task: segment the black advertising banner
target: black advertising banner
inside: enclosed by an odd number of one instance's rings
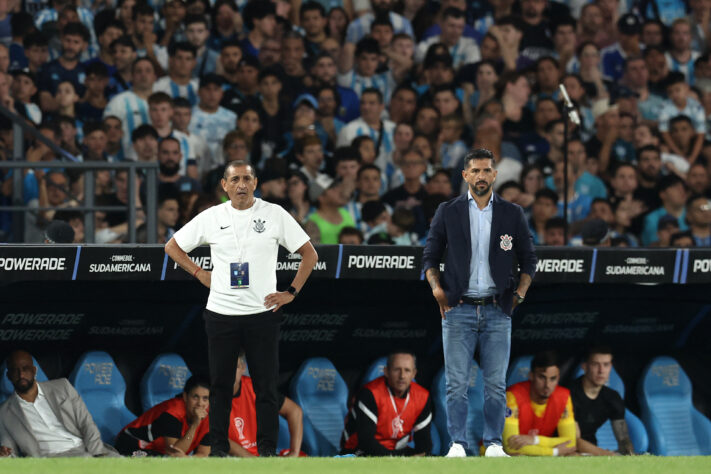
[[[322,245],[316,247],[319,259],[309,278],[318,278],[335,279],[339,261],[339,246],[335,245]],[[301,255],[297,253],[289,253],[284,247],[280,247],[279,251],[277,267],[277,279],[280,281],[285,281],[293,279],[301,263]]]
[[[421,280],[422,254],[422,247],[376,246],[348,246],[344,245],[336,274],[336,278],[377,279]]]
[[[689,249],[683,250],[681,267],[679,283],[711,283],[711,249]]]
[[[311,274],[310,278],[335,278],[339,252],[337,246],[315,246],[319,257],[319,261]],[[284,247],[279,247],[277,266],[277,279],[284,282],[296,274],[302,257],[297,253],[291,254]],[[171,258],[167,258],[164,273],[161,277],[161,280],[190,280],[193,278],[175,263]],[[193,250],[189,255],[193,262],[205,270],[212,270],[212,266],[211,255],[209,246],[202,246]]]
[[[538,248],[536,252],[538,259],[534,283],[558,283],[562,282],[581,283],[588,283],[591,275],[593,250],[589,248]]]
[[[192,276],[180,267],[170,258],[166,256],[165,268],[161,275],[161,280],[193,280]],[[204,270],[212,271],[212,266],[211,255],[209,246],[201,246],[189,253],[189,258]]]
[[[75,246],[10,246],[0,245],[0,282],[63,280],[68,281],[73,279],[75,272],[75,263],[79,248]]]
[[[626,249],[623,253],[612,249],[593,249],[594,283],[677,283],[681,258],[681,251],[654,250],[648,249]]]
[[[0,284],[22,281],[70,281],[74,280],[95,281],[189,281],[191,277],[166,256],[162,245],[88,246],[74,246],[0,245]],[[537,251],[538,259],[534,284],[575,283],[656,283],[695,284],[711,283],[711,249],[635,249],[539,247]],[[386,280],[421,280],[422,247],[317,245],[319,260],[310,278],[333,280],[341,279]],[[280,248],[278,256],[277,277],[281,283],[294,277],[302,257]],[[210,270],[212,266],[209,246],[202,246],[189,253],[192,260],[205,270]]]
[[[91,280],[110,281],[121,280],[144,281],[148,280],[159,281],[165,259],[162,247],[136,247],[122,246],[100,247],[86,246],[81,248],[78,270],[76,280]]]

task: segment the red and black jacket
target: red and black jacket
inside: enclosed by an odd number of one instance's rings
[[[391,397],[384,377],[379,377],[364,386],[356,398],[354,405],[346,418],[346,424],[341,444],[343,453],[357,453],[370,456],[408,455],[431,452],[432,444],[430,434],[430,424],[432,420],[431,402],[428,390],[416,383],[412,383],[405,397]],[[415,449],[407,447],[408,442],[414,439]],[[393,405],[393,399],[400,415],[399,421]],[[410,399],[406,404],[408,394]]]

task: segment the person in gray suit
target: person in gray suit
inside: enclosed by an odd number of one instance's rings
[[[77,392],[66,378],[39,383],[35,379],[37,369],[34,365],[32,357],[28,352],[19,350],[11,353],[7,360],[7,376],[16,391],[0,407],[0,456],[55,457],[65,457],[118,456],[117,452],[111,447],[102,443],[99,431],[83,401]]]

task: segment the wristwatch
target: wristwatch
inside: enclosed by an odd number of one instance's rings
[[[521,296],[518,292],[514,292],[513,295],[516,299],[518,304],[520,304],[524,301],[525,297]]]
[[[297,297],[299,293],[294,286],[289,286],[286,291],[287,292],[291,294],[292,296]]]

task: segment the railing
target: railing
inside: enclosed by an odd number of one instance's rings
[[[136,217],[138,208],[144,210],[146,214],[147,243],[157,243],[156,217],[157,213],[157,176],[158,164],[154,162],[123,162],[119,163],[99,162],[82,162],[40,133],[22,117],[0,105],[0,113],[13,122],[13,161],[0,161],[0,169],[77,169],[83,171],[84,181],[84,202],[82,206],[66,208],[62,207],[37,207],[24,205],[24,181],[22,172],[13,172],[12,206],[0,206],[0,211],[13,211],[13,241],[22,243],[24,239],[24,212],[55,210],[71,210],[84,212],[84,230],[86,243],[94,243],[95,235],[95,227],[94,212],[128,211],[128,239],[131,244],[136,242]],[[126,206],[94,206],[95,187],[94,172],[98,170],[121,170],[128,169],[128,202]],[[25,132],[46,145],[57,155],[69,161],[37,162],[25,162],[24,134]],[[137,206],[136,197],[136,170],[145,170],[146,180],[146,209]]]

